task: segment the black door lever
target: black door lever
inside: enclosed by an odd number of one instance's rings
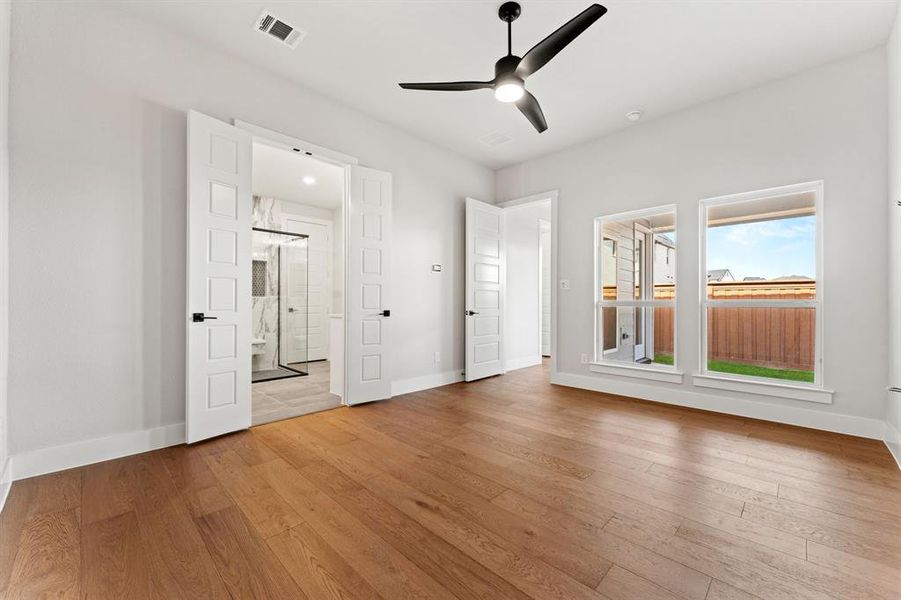
[[[390,317],[390,310],[385,310],[381,311],[380,315],[384,317]]]
[[[201,312],[199,313],[192,313],[192,321],[196,323],[199,322],[203,322],[206,320],[214,320],[219,317],[214,317],[206,316]]]
[[[471,316],[479,314],[477,311],[468,310],[464,312],[466,316]]]

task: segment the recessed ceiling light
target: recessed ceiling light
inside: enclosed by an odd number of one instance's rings
[[[303,183],[307,185],[312,185],[316,183],[316,181],[315,177],[311,176],[307,175],[309,176],[304,176],[302,179]]]
[[[628,120],[632,122],[638,122],[642,117],[643,113],[639,110],[635,110],[629,112],[625,115]]]

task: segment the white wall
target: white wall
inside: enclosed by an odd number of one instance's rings
[[[840,427],[873,436],[881,436],[887,369],[884,357],[889,346],[885,323],[888,306],[885,209],[886,187],[886,61],[883,47],[666,117],[642,123],[626,131],[497,172],[496,195],[498,201],[559,188],[558,227],[562,234],[558,248],[558,278],[571,280],[571,290],[558,292],[558,367],[567,382],[623,393],[802,423],[827,428]],[[835,390],[834,404],[826,405],[694,388],[689,377],[680,385],[593,374],[580,361],[580,353],[593,353],[593,221],[594,216],[673,203],[678,205],[678,360],[688,375],[699,368],[698,201],[703,198],[819,179],[825,180],[825,337],[825,386]]]
[[[97,4],[65,2],[21,3],[14,6],[11,114],[12,174],[12,277],[10,341],[17,351],[10,361],[11,448],[18,455],[43,447],[179,423],[184,420],[185,218],[185,111],[192,108],[223,120],[238,118],[358,157],[362,164],[394,173],[394,225],[392,314],[395,380],[443,378],[462,369],[463,216],[465,196],[493,198],[493,172],[233,58]],[[430,272],[432,262],[446,266],[440,275]],[[440,351],[444,362],[435,365],[433,352]],[[14,34],[40,30],[41,36]]]
[[[888,63],[888,103],[889,190],[888,197],[890,253],[889,266],[889,308],[890,322],[889,381],[890,386],[901,387],[901,205],[901,160],[901,7],[899,7],[894,26],[886,48]],[[889,393],[887,400],[886,418],[887,424],[886,441],[901,467],[901,393]]]
[[[9,164],[8,121],[10,36],[11,3],[7,0],[0,0],[0,508],[2,508],[8,489],[9,473],[7,469],[9,453],[8,388],[8,348],[9,328],[8,314],[9,292]]]
[[[505,208],[506,245],[505,250],[506,261],[504,337],[504,351],[507,370],[541,363],[541,358],[539,242],[539,219],[549,221],[551,217],[550,200],[541,205]]]

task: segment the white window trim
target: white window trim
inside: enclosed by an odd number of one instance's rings
[[[801,400],[825,404],[832,404],[834,391],[810,384],[786,382],[782,383],[778,380],[712,372],[704,374],[693,374],[692,379],[693,386],[748,393],[780,398]]]
[[[681,384],[683,382],[684,372],[672,367],[651,364],[647,365],[635,363],[629,363],[609,361],[594,361],[589,364],[589,370],[598,373],[630,377]]]
[[[833,391],[823,387],[823,290],[824,286],[823,249],[824,214],[823,210],[824,182],[820,180],[705,199],[701,200],[699,208],[699,230],[700,234],[699,263],[699,324],[699,373],[693,374],[692,383],[697,386],[831,404]],[[707,300],[706,258],[707,236],[707,209],[713,206],[743,202],[799,193],[813,193],[816,218],[816,236],[815,240],[816,262],[816,298],[812,300],[770,300],[748,301]],[[814,377],[814,384],[788,383],[768,378],[737,375],[707,370],[707,308],[712,306],[747,307],[810,307],[816,310]]]
[[[605,221],[630,220],[649,217],[664,213],[673,213],[674,231],[678,223],[677,207],[674,203],[645,209],[608,214],[596,217],[593,222],[594,232],[594,327],[593,331],[594,343],[594,359],[589,364],[589,370],[593,372],[618,375],[674,383],[682,383],[684,372],[678,369],[677,333],[678,314],[678,292],[675,300],[627,300],[607,301],[603,300],[601,292],[603,276],[600,270],[601,262],[601,245],[604,240],[600,225]],[[604,358],[604,356],[619,350],[620,344],[618,338],[616,350],[604,351],[599,345],[599,319],[600,309],[604,307],[672,307],[674,313],[673,352],[674,362],[672,366],[650,364],[628,363]],[[675,282],[679,280],[677,263]]]

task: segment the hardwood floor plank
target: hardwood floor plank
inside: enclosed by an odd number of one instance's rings
[[[816,520],[801,518],[770,510],[756,505],[747,504],[741,519],[749,521],[757,526],[769,527],[794,534],[799,537],[860,557],[869,559],[897,569],[901,569],[901,541],[888,537],[881,541],[867,538],[865,532],[857,535],[825,526]],[[893,540],[897,545],[893,546],[888,543]]]
[[[760,600],[759,597],[740,590],[718,580],[714,579],[711,584],[706,600]]]
[[[612,600],[678,600],[680,597],[629,571],[614,564],[596,589]]]
[[[322,463],[304,468],[302,474],[375,533],[400,551],[410,560],[461,600],[492,599],[527,600],[528,597],[508,582],[462,552],[368,490],[349,480],[346,475],[326,463]]]
[[[291,505],[309,526],[343,557],[354,564],[354,568],[382,595],[390,598],[453,599],[452,595],[395,549],[390,546],[327,496],[284,461],[274,460],[256,467],[266,479]]]
[[[285,531],[301,522],[300,516],[248,465],[232,449],[206,457],[206,461],[224,489],[229,493],[264,539]]]
[[[654,531],[650,531],[640,523],[616,516],[604,528],[608,532],[622,537],[672,559],[741,590],[768,600],[827,599],[829,595],[808,587],[791,578],[756,561],[746,561],[675,535],[660,535]]]
[[[676,535],[681,538],[706,546],[722,554],[747,563],[758,563],[780,572],[809,588],[836,595],[844,599],[871,600],[879,599],[892,600],[895,593],[882,587],[879,583],[871,580],[843,577],[832,570],[804,560],[798,559],[737,537],[717,529],[696,523],[689,522],[680,527]]]
[[[228,594],[204,544],[188,509],[181,500],[158,453],[142,454],[135,470],[133,499],[142,543],[145,550],[145,565],[151,572],[154,585],[154,595],[159,598],[172,599],[187,599],[226,598]]]
[[[250,599],[288,599],[295,598],[302,600],[307,597],[295,583],[284,567],[259,536],[236,506],[230,506],[219,511],[207,514],[196,519],[200,533],[226,587],[233,598]]]
[[[41,504],[41,513],[31,518],[23,529],[11,571],[9,584],[5,598],[12,600],[49,597],[60,598],[77,598],[81,597],[80,580],[80,549],[81,545],[79,520],[75,508],[58,512],[43,512],[53,501],[47,497]],[[61,489],[57,484],[61,479],[56,477],[48,488]]]
[[[10,490],[3,510],[0,514],[0,598],[5,598],[4,594],[8,587],[16,555],[22,540],[22,535],[29,520],[29,513],[36,486],[36,478],[15,482]]]
[[[538,522],[526,522],[502,508],[430,474],[410,468],[409,464],[401,461],[392,462],[382,454],[377,462],[385,473],[412,489],[420,491],[466,518],[481,521],[486,528],[504,539],[527,551],[537,558],[555,567],[591,588],[595,587],[612,564],[600,555],[589,552],[573,552],[572,547],[581,545],[575,537],[563,537],[561,531],[549,529]],[[348,445],[348,449],[359,461],[365,461],[374,455],[373,448],[365,445]]]
[[[82,528],[82,548],[81,577],[84,599],[123,598],[138,600],[154,598],[154,588],[150,570],[146,568],[146,550],[141,536],[137,517],[132,510],[96,521]]]
[[[589,552],[596,553],[663,589],[679,594],[683,598],[704,598],[710,582],[709,577],[692,569],[604,531],[554,510],[540,503],[511,491],[493,501],[521,515],[530,515],[535,522],[543,522],[556,531],[569,532],[571,539],[576,540],[579,546]],[[603,589],[595,588],[609,596]]]
[[[379,476],[366,482],[367,487],[383,497],[392,496],[395,506],[435,533],[507,579],[525,593],[537,598],[550,598],[558,600],[583,600],[603,598],[603,596],[543,562],[533,558],[527,553],[517,551],[501,538],[471,520],[457,514],[424,495],[387,476]]]
[[[378,600],[382,598],[367,582],[306,523],[302,523],[285,532],[267,539],[269,546],[296,583],[310,600]]]
[[[872,581],[885,590],[894,590],[901,596],[901,570],[820,544],[808,540],[807,560],[813,563],[844,574],[848,576]]]

